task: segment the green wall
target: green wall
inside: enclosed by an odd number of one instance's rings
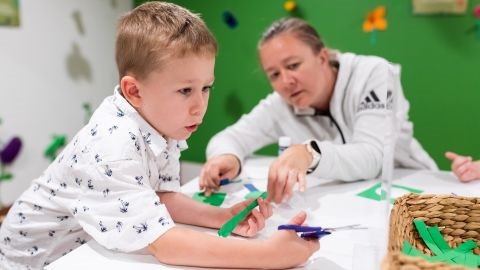
[[[444,151],[453,150],[480,159],[480,39],[476,39],[474,33],[467,31],[476,23],[471,11],[480,0],[470,0],[468,13],[461,16],[423,16],[413,15],[411,1],[339,0],[335,1],[297,0],[299,8],[297,15],[311,22],[318,30],[328,47],[356,53],[377,55],[402,65],[403,74],[402,79],[405,94],[411,104],[410,117],[414,124],[415,136],[434,158],[442,169],[449,169],[449,163],[443,156]],[[247,112],[263,97],[271,91],[257,61],[256,44],[262,32],[272,21],[290,14],[283,9],[283,0],[179,0],[174,2],[200,14],[217,37],[220,47],[216,65],[216,78],[215,87],[212,91],[208,111],[200,128],[189,140],[189,149],[183,152],[182,159],[201,162],[205,160],[204,150],[210,137],[227,126],[235,122],[242,114]],[[368,34],[363,33],[361,27],[365,14],[379,5],[386,5],[387,11],[388,31],[378,33],[377,43],[371,44]],[[222,15],[224,11],[231,11],[238,21],[238,26],[232,30],[223,22]],[[275,146],[260,151],[261,153],[275,154]],[[143,1],[135,1],[136,5]]]

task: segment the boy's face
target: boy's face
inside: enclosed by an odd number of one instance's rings
[[[161,70],[150,73],[145,80],[137,81],[135,85],[138,89],[138,99],[134,103],[129,99],[130,102],[150,125],[151,125],[162,135],[169,138],[179,140],[185,140],[196,130],[201,123],[207,108],[210,90],[214,81],[214,71],[215,57],[212,55],[187,55],[183,57],[170,59]]]

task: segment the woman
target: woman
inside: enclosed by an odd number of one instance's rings
[[[408,113],[409,105],[402,93],[399,68],[378,57],[335,52],[326,48],[315,29],[303,20],[295,18],[288,18],[274,22],[266,31],[259,42],[258,51],[261,64],[275,92],[261,101],[250,113],[242,117],[238,122],[215,135],[210,141],[207,147],[207,161],[202,169],[200,177],[200,187],[205,189],[207,194],[218,188],[219,181],[224,178],[233,178],[238,175],[244,158],[263,146],[273,143],[281,136],[289,136],[295,144],[288,148],[270,165],[268,177],[268,199],[278,203],[291,196],[294,185],[298,183],[301,191],[305,186],[305,174],[310,173],[318,178],[337,179],[347,181],[376,178],[380,175],[383,161],[386,131],[393,123],[386,116],[393,103],[392,90],[395,94],[396,120],[396,135],[394,161],[395,167],[422,169],[437,169],[436,164],[413,137],[412,123],[408,121]]]

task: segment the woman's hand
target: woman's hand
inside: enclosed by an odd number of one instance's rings
[[[304,191],[306,183],[305,184],[306,172],[312,161],[312,157],[303,143],[291,146],[284,151],[281,156],[274,160],[269,169],[267,190],[268,194],[267,200],[277,202],[275,203],[280,203],[285,199],[290,198],[293,194],[293,189],[295,184],[298,183],[300,191]]]

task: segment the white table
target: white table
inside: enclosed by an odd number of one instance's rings
[[[348,183],[309,178],[307,180],[309,188],[302,194],[296,193],[295,200],[274,207],[274,215],[268,220],[265,229],[256,237],[264,238],[272,234],[280,224],[284,224],[296,213],[301,209],[306,211],[308,216],[307,223],[311,225],[320,225],[326,227],[353,224],[360,224],[369,228],[364,230],[339,231],[321,239],[321,246],[319,251],[315,253],[305,265],[296,269],[326,269],[330,270],[351,269],[377,269],[386,247],[387,209],[385,201],[381,202],[357,196],[358,193],[375,185],[377,181],[360,181]],[[133,253],[120,253],[107,250],[94,241],[90,241],[45,268],[50,270],[65,269],[156,269],[205,269],[207,268],[181,267],[162,264],[144,250]],[[422,190],[426,193],[445,194],[453,193],[466,196],[480,196],[480,181],[468,183],[461,183],[449,172],[438,172],[395,170],[394,175],[394,184]],[[248,161],[243,169],[242,182],[225,186],[221,189],[228,194],[222,206],[228,206],[241,200],[249,192],[242,184],[251,183],[261,190],[266,190],[266,175],[271,158],[256,158]],[[183,192],[191,195],[199,190],[195,179],[182,187]],[[397,197],[406,192],[402,189],[392,188],[392,196]],[[216,234],[215,230],[197,228],[208,233]]]

